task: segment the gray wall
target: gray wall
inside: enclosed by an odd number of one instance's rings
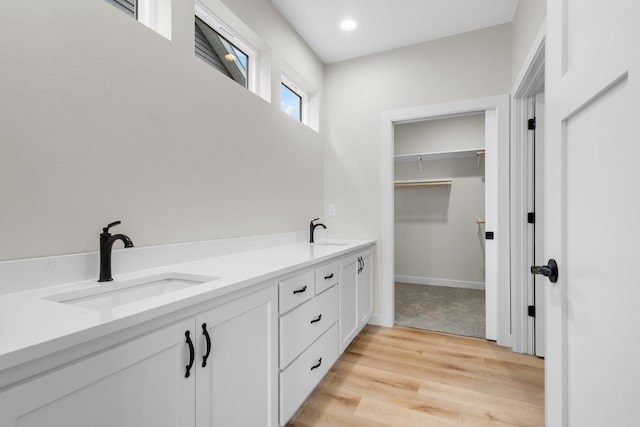
[[[473,157],[424,161],[421,173],[417,162],[395,162],[395,180],[452,178],[452,186],[404,188],[395,188],[395,274],[423,278],[431,278],[485,283],[484,227],[479,228],[475,220],[484,217],[485,203],[484,160]],[[397,154],[421,153],[481,148],[485,146],[485,122],[484,113],[475,115],[405,124],[395,126],[395,149]]]
[[[325,182],[326,202],[336,204],[337,216],[328,218],[328,226],[334,236],[380,239],[381,226],[380,183],[380,125],[382,112],[410,107],[509,93],[511,84],[511,24],[506,24],[330,65],[325,70],[326,162]],[[381,307],[379,282],[380,253],[378,249],[376,268],[375,311],[379,314]]]
[[[321,135],[281,113],[277,99],[270,104],[239,86],[194,56],[193,1],[173,1],[173,36],[170,42],[102,0],[29,1],[0,2],[0,227],[0,260],[97,250],[100,227],[113,219],[123,220],[120,230],[130,235],[137,246],[299,230],[322,210],[324,149]],[[281,74],[276,65],[285,61],[278,52],[286,52],[286,62],[308,77],[318,89],[322,89],[324,67],[268,1],[228,0],[224,1],[269,44],[275,83]]]
[[[512,69],[512,80],[516,79],[523,65],[532,43],[540,27],[546,16],[546,0],[519,0],[518,7],[515,14],[513,22]]]

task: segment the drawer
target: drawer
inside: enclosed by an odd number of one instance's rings
[[[339,352],[339,335],[338,326],[336,323],[305,351],[288,367],[280,373],[280,425],[285,425],[323,378],[338,358]]]
[[[311,344],[331,326],[338,320],[339,312],[339,288],[335,286],[314,298],[280,318],[280,369],[284,368],[290,363],[306,348]]]
[[[315,271],[316,287],[316,294],[320,294],[325,290],[337,284],[339,280],[339,262],[335,260],[335,262],[318,267]]]
[[[279,306],[280,313],[284,313],[313,297],[315,291],[314,280],[314,270],[308,270],[303,273],[297,275],[283,281],[279,282]]]

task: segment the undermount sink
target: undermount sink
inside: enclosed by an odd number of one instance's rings
[[[122,281],[109,282],[87,289],[54,295],[46,298],[48,300],[80,307],[99,310],[112,308],[149,298],[173,292],[219,279],[219,277],[176,273],[169,272]]]

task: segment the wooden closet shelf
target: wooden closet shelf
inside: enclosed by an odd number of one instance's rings
[[[397,188],[410,187],[415,187],[438,186],[442,186],[451,185],[452,181],[449,179],[442,179],[440,180],[426,180],[404,181],[395,181],[393,185]]]

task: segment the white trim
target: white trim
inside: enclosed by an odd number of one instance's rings
[[[388,326],[384,324],[383,323],[383,318],[382,314],[378,313],[373,313],[371,317],[368,322],[368,324],[378,326]]]
[[[544,48],[546,36],[546,18],[542,23],[530,47],[524,62],[514,82],[511,93],[513,97],[521,97],[525,96],[523,93],[532,81],[530,73],[540,56],[540,50]],[[542,69],[544,73],[544,67]]]
[[[395,280],[396,282],[422,285],[426,285],[446,287],[459,288],[481,290],[485,289],[485,282],[477,282],[457,280],[412,276],[400,275],[396,275]]]
[[[242,38],[219,18],[214,13],[209,10],[197,0],[195,6],[195,16],[203,20],[208,25],[247,55],[248,59],[248,71],[247,80],[248,90],[258,95],[258,77],[260,66],[260,59],[258,50]]]
[[[512,90],[512,101],[511,170],[511,266],[512,300],[513,344],[512,349],[517,352],[534,354],[532,320],[528,315],[526,308],[529,304],[530,295],[528,271],[529,257],[528,249],[529,225],[526,220],[530,192],[527,175],[530,168],[528,152],[522,148],[529,137],[526,125],[529,108],[527,104],[528,99],[537,92],[541,91],[544,84],[546,21],[543,21],[524,63]]]
[[[167,39],[172,40],[172,15],[171,0],[138,0],[137,7],[137,17],[138,21]]]
[[[509,241],[509,128],[509,112],[510,100],[509,95],[503,95],[441,104],[424,106],[385,112],[381,116],[381,150],[380,154],[381,190],[381,237],[380,241],[381,271],[380,279],[382,304],[382,325],[390,327],[394,324],[395,312],[394,277],[394,184],[394,124],[479,112],[496,111],[498,148],[497,159],[498,169],[498,219],[495,232],[498,254],[498,266],[497,277],[498,289],[495,296],[497,311],[496,315],[495,336],[487,335],[487,339],[496,339],[499,345],[511,346],[511,329]],[[488,323],[487,332],[492,327]]]

